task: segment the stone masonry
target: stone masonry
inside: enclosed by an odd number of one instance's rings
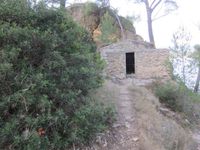
[[[121,41],[102,48],[99,50],[103,59],[105,60],[107,65],[106,66],[105,70],[106,76],[113,78],[123,79],[127,77],[132,77],[140,79],[155,79],[153,78],[169,79],[169,74],[166,65],[169,55],[169,50],[165,49],[154,49],[149,43],[145,42],[129,40],[125,40],[127,41]],[[126,53],[130,53],[128,52],[134,52],[135,56],[135,73],[133,74],[127,75],[126,72]]]

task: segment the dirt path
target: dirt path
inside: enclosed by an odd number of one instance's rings
[[[119,143],[115,145],[112,149],[115,150],[138,150],[139,139],[138,134],[138,126],[136,118],[136,112],[134,102],[132,97],[131,96],[129,89],[128,89],[131,83],[132,82],[126,82],[119,86],[120,91],[119,96],[119,97],[116,102],[117,105],[118,119],[115,125],[117,126],[117,125],[119,126],[118,133],[119,137],[120,135],[119,142]]]
[[[117,115],[116,121],[113,125],[113,129],[106,134],[107,135],[99,136],[99,140],[97,137],[97,143],[99,143],[94,145],[89,149],[96,150],[139,150],[138,146],[140,141],[138,134],[138,126],[137,121],[136,112],[134,104],[134,101],[128,89],[131,85],[131,80],[126,80],[122,82],[113,83],[112,81],[106,81],[108,82],[104,88],[98,96],[102,98],[100,99],[104,99],[104,97],[109,98],[115,106],[116,107]],[[109,92],[111,91],[115,91],[114,94]],[[105,95],[101,94],[103,93],[108,93]]]

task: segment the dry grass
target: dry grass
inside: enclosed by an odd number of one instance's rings
[[[160,104],[157,98],[149,91],[145,88],[139,87],[130,87],[130,90],[132,94],[133,99],[135,102],[135,107],[137,110],[137,114],[138,122],[140,129],[140,139],[141,137],[140,144],[140,149],[143,150],[196,150],[196,146],[192,140],[192,138],[188,130],[183,128],[175,121],[161,114],[158,110],[160,106]]]
[[[116,99],[120,98],[119,97],[119,94],[120,90],[118,86],[111,81],[109,80],[105,80],[105,82],[104,82],[102,87],[98,88],[97,90],[91,91],[90,96],[91,94],[91,97],[100,102],[104,103],[105,105],[110,106],[114,108],[116,108]]]

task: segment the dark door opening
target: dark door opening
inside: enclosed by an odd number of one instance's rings
[[[126,74],[134,74],[135,72],[135,56],[134,52],[130,53],[126,53]]]

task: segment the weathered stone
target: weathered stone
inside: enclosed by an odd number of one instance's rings
[[[101,36],[102,32],[100,27],[101,25],[101,21],[104,13],[105,15],[106,11],[102,11],[95,3],[80,3],[72,5],[68,7],[67,8],[67,12],[71,15],[73,20],[80,25],[86,29],[92,36],[98,48],[103,46],[108,43],[103,41],[99,38]],[[135,28],[134,27],[130,21],[123,17],[119,16],[121,22],[124,30],[124,38],[138,41],[144,41],[142,37],[136,34]],[[122,40],[121,39],[121,32],[119,24],[118,24],[116,19],[111,13],[110,15],[114,20],[113,27],[114,25],[117,29],[114,34],[113,36],[116,41]]]
[[[103,59],[106,61],[107,65],[105,71],[107,76],[109,77],[123,79],[127,77],[126,70],[126,53],[134,52],[135,56],[135,73],[128,76],[129,77],[133,77],[141,79],[149,79],[156,78],[169,79],[169,74],[166,65],[169,55],[169,50],[165,49],[154,49],[152,45],[146,42],[129,40],[125,40],[127,41],[122,41],[102,48],[100,49],[99,50]]]

